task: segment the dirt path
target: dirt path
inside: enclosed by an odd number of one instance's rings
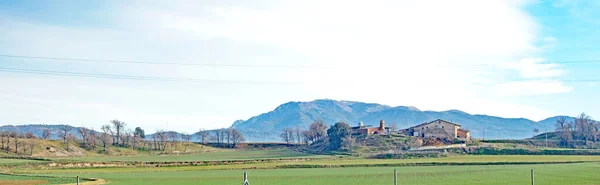
[[[78,184],[82,185],[100,185],[108,183],[109,182],[103,179],[87,179],[85,180],[89,180],[91,181],[81,182]],[[69,184],[63,184],[66,185],[76,185],[76,183],[71,183]]]
[[[46,180],[0,180],[0,184],[5,185],[35,185],[48,183],[48,181]]]

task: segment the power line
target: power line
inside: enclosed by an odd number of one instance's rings
[[[134,80],[157,81],[182,82],[190,82],[213,83],[240,84],[266,84],[283,85],[287,85],[302,84],[297,82],[281,82],[259,81],[250,81],[228,80],[201,79],[189,78],[158,77],[143,76],[121,75],[94,73],[67,72],[61,71],[39,70],[32,69],[10,68],[0,67],[0,72],[21,73],[27,74],[50,75],[57,76],[80,77],[96,78],[117,79]]]
[[[0,54],[0,57],[15,58],[35,59],[52,60],[72,61],[81,62],[91,62],[114,63],[133,64],[156,65],[169,65],[190,66],[194,66],[217,67],[261,67],[284,68],[303,68],[320,67],[318,66],[314,66],[292,65],[259,65],[237,64],[219,64],[197,63],[175,62],[162,62],[142,61],[120,60],[114,60],[92,59],[72,58],[50,57],[29,56],[15,55],[8,55]],[[324,68],[328,67],[322,66]]]
[[[34,69],[12,68],[0,67],[0,72],[20,73],[25,74],[50,75],[56,76],[79,77],[114,79],[134,80],[157,81],[180,82],[189,82],[212,83],[239,84],[261,84],[284,85],[300,85],[304,82],[286,82],[264,81],[251,81],[229,80],[200,79],[192,78],[185,78],[163,77],[142,76],[128,75],[120,75],[97,73],[68,72],[63,71],[41,70]],[[490,83],[468,83],[475,85],[494,85],[510,83],[515,82],[527,82],[546,81],[544,80],[511,80],[509,81],[498,82]],[[600,79],[580,79],[570,80],[560,80],[561,82],[568,83],[593,82],[600,82]]]
[[[145,61],[123,60],[88,59],[82,58],[51,57],[39,56],[13,55],[4,54],[0,54],[0,57],[11,58],[37,59],[46,60],[55,60],[79,62],[111,63],[131,64],[154,65],[167,65],[190,66],[219,67],[253,67],[260,68],[258,67],[275,68],[457,68],[480,67],[492,67],[498,65],[488,64],[475,64],[453,65],[443,65],[421,66],[346,66],[322,66],[300,65],[273,65],[251,64],[225,64],[203,63],[179,62],[167,62]],[[548,63],[549,64],[572,64],[595,63],[600,63],[600,60],[582,60],[578,61],[563,61]]]

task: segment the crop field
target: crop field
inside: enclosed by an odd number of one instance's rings
[[[394,159],[370,159],[350,157],[339,157],[308,154],[286,149],[275,150],[233,150],[174,156],[120,156],[75,158],[67,161],[72,162],[148,161],[162,162],[235,160],[256,159],[283,159],[306,158],[310,160],[289,160],[210,165],[191,165],[164,167],[145,166],[68,168],[41,168],[18,165],[45,161],[18,159],[0,159],[0,166],[10,167],[7,172],[21,175],[0,175],[0,184],[60,184],[73,183],[76,176],[87,178],[98,178],[106,180],[112,185],[149,184],[204,184],[208,185],[241,184],[242,172],[248,172],[251,184],[256,185],[278,184],[309,185],[341,184],[348,185],[381,184],[393,184],[393,170],[398,169],[398,184],[419,184],[423,185],[444,184],[454,185],[487,184],[530,184],[530,169],[535,170],[537,184],[556,184],[589,185],[600,184],[600,156],[507,155],[462,155],[438,158]],[[549,164],[558,162],[578,162],[563,164]],[[58,158],[57,162],[61,162],[65,158]],[[532,162],[537,164],[518,164]]]
[[[46,161],[31,160],[23,159],[12,159],[0,158],[0,165],[7,164],[15,164],[32,163],[37,163],[48,162]]]
[[[136,161],[159,162],[170,162],[193,161],[214,161],[237,160],[267,159],[301,158],[316,158],[327,157],[329,156],[314,155],[286,149],[279,149],[275,150],[236,150],[216,152],[209,152],[196,154],[182,155],[171,155],[139,156],[129,156],[107,157],[91,157],[69,158],[67,160],[97,162],[120,161]]]
[[[124,172],[119,168],[107,168],[100,171],[89,169],[81,169],[74,171],[51,170],[49,175],[60,177],[71,177],[76,176],[100,178],[104,179],[115,185],[152,184],[196,184],[211,185],[240,184],[243,171],[248,172],[251,184],[256,185],[288,184],[292,185],[323,185],[336,184],[353,185],[376,184],[393,184],[393,170],[398,169],[398,184],[411,184],[430,185],[445,184],[449,185],[510,184],[530,184],[530,170],[535,169],[536,184],[553,185],[561,185],[565,184],[576,185],[600,184],[600,162],[590,163],[557,164],[523,165],[472,165],[450,166],[423,166],[401,167],[370,167],[348,168],[314,168],[292,169],[265,169],[178,171],[174,168],[168,168],[164,171],[134,171]]]
[[[88,178],[100,178],[106,180],[111,184],[119,185],[140,184],[204,184],[208,185],[235,184],[241,184],[242,172],[248,172],[251,184],[256,185],[278,184],[311,185],[341,184],[350,185],[377,184],[393,184],[393,170],[398,169],[398,184],[420,184],[424,185],[435,184],[463,185],[478,184],[530,184],[530,170],[534,168],[537,184],[558,184],[587,185],[600,184],[600,156],[545,156],[465,155],[440,158],[403,159],[363,159],[346,157],[342,158],[315,156],[313,160],[291,161],[277,161],[258,163],[222,165],[159,167],[142,167],[80,168],[33,168],[27,167],[10,169],[13,174],[31,175],[35,177],[0,175],[0,184],[16,184],[20,182],[26,184],[56,184],[73,183],[76,176]],[[289,150],[259,150],[257,151],[238,151],[234,154],[230,151],[182,156],[175,156],[180,160],[218,160],[270,158],[311,157],[307,154],[295,153]],[[584,163],[554,164],[538,164],[480,165],[485,163],[506,162],[572,162],[575,161],[589,161]],[[405,166],[385,167],[379,166],[367,167],[367,165],[391,164],[426,163],[439,162],[447,165],[427,166]],[[165,159],[157,158],[167,156],[139,156],[139,158],[131,157],[106,157],[110,160],[121,160],[125,158],[132,160],[141,159],[159,161],[170,161]],[[5,164],[25,163],[30,160],[3,159]],[[85,158],[85,161],[95,161],[96,158]],[[58,178],[45,178],[36,176],[50,176]],[[353,167],[339,167],[346,164]],[[451,165],[454,163],[461,163],[461,165]],[[310,165],[324,165],[315,167]],[[289,165],[298,165],[290,168]]]
[[[49,178],[49,177],[27,176],[10,175],[0,174],[0,184],[5,185],[9,185],[42,184],[67,184],[76,182],[75,178],[69,177],[53,177]],[[84,182],[86,180],[80,180],[80,182]]]

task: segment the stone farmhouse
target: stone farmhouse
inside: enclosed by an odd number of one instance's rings
[[[461,140],[470,140],[471,138],[470,131],[462,129],[460,124],[453,123],[445,120],[438,119],[433,121],[424,123],[405,129],[400,132],[402,132],[409,136],[417,136],[425,138],[455,138]]]
[[[381,134],[385,134],[390,133],[390,127],[385,127],[385,121],[381,119],[379,127],[371,127],[371,125],[364,125],[363,122],[359,122],[358,126],[355,127],[351,127],[353,135],[364,135]]]

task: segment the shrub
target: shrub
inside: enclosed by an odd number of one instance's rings
[[[417,153],[390,153],[380,154],[369,156],[369,158],[376,159],[403,159],[422,158],[433,158],[446,157],[446,155],[438,152],[421,152]]]

